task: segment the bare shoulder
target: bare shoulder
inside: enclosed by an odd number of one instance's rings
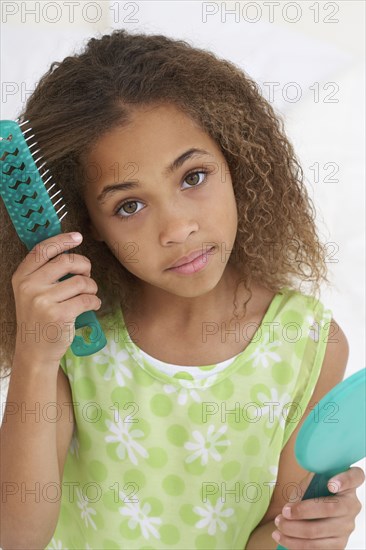
[[[62,480],[65,462],[66,462],[67,453],[70,445],[75,424],[75,420],[72,402],[72,395],[69,381],[60,365],[57,380],[57,397],[58,409],[62,411],[62,414],[58,423],[57,421],[57,449],[60,478]]]
[[[295,443],[298,433],[306,418],[317,403],[336,385],[343,380],[347,364],[349,353],[349,345],[346,337],[343,331],[336,321],[332,319],[330,325],[325,354],[320,374],[312,396],[306,409],[299,423],[282,451],[279,463],[277,482],[273,493],[272,498],[266,513],[259,524],[261,525],[274,519],[281,511],[286,502],[286,492],[283,488],[288,484],[300,484],[300,481],[304,479],[308,472],[298,465],[296,460],[294,451]]]

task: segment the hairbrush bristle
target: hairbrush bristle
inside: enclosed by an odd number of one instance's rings
[[[66,216],[68,212],[63,212],[61,218],[60,215],[61,211],[67,206],[63,202],[62,196],[58,196],[62,192],[55,183],[52,183],[52,176],[49,172],[49,168],[47,168],[47,161],[43,159],[43,163],[39,165],[43,158],[43,156],[39,154],[41,150],[35,138],[35,136],[29,120],[20,121],[18,118],[16,121],[23,135],[36,166],[55,209],[60,221]],[[55,197],[57,197],[56,203],[54,201]],[[53,194],[51,196],[51,189]]]

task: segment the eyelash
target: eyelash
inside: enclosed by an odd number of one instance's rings
[[[127,200],[118,205],[118,206],[114,212],[114,215],[120,218],[120,219],[128,221],[128,220],[136,215],[136,214],[142,210],[137,211],[128,215],[123,215],[119,214],[120,211],[124,205],[131,203],[137,203],[142,201],[132,200]],[[200,187],[205,184],[207,180],[207,176],[210,172],[206,170],[197,170],[190,172],[184,176],[183,183],[185,179],[192,175],[199,174],[205,174],[205,176],[202,182],[190,187],[191,188]]]

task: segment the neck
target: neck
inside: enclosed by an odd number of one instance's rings
[[[156,323],[157,315],[167,329],[177,331],[194,331],[201,327],[203,321],[216,323],[233,318],[235,303],[239,308],[239,315],[241,311],[240,304],[248,299],[250,295],[248,291],[243,289],[243,284],[237,289],[239,278],[239,272],[229,263],[223,276],[217,285],[206,294],[191,298],[177,296],[158,288],[147,285],[141,281],[138,292],[139,300],[134,309],[134,318],[138,318],[147,325]]]

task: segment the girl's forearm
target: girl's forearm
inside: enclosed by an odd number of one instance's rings
[[[54,490],[48,499],[46,490],[47,484],[60,486],[60,480],[56,441],[57,423],[47,418],[47,404],[57,402],[57,370],[50,365],[42,369],[30,357],[14,359],[5,410],[0,432],[0,449],[1,453],[0,480],[2,491],[2,499],[0,515],[1,525],[0,546],[6,550],[17,548],[40,548],[43,543],[47,543],[52,534],[57,522],[60,504],[59,500],[53,502]]]
[[[274,530],[277,530],[273,520],[272,520],[254,529],[249,538],[246,545],[245,550],[274,550],[277,548],[277,544],[274,540],[271,535]]]

